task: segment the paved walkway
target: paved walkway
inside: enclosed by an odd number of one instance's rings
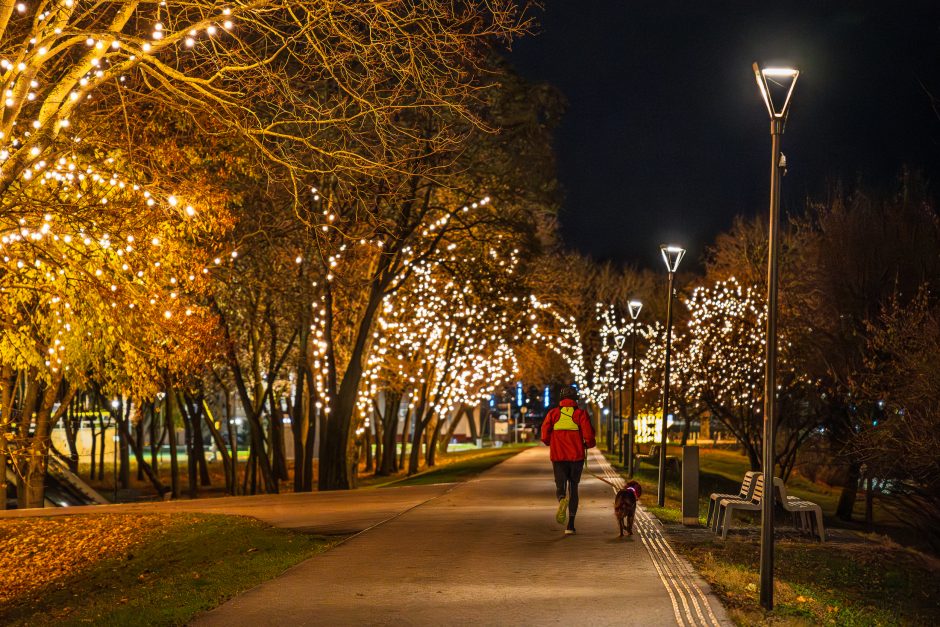
[[[346,491],[247,496],[130,504],[103,505],[0,511],[0,518],[18,518],[42,516],[60,516],[84,514],[191,512],[251,516],[275,526],[312,532],[327,535],[348,535],[375,526],[452,489],[452,484],[429,485]]]
[[[451,487],[436,486],[438,493],[422,495],[426,500],[355,536],[327,553],[302,563],[277,578],[247,592],[195,621],[197,625],[434,625],[448,624],[505,625],[588,624],[592,625],[730,625],[723,610],[688,565],[676,557],[659,532],[658,523],[641,512],[636,536],[618,539],[610,487],[586,474],[582,484],[577,536],[565,537],[554,519],[554,491],[546,448],[529,449],[471,481]],[[589,468],[616,481],[615,476],[601,456],[595,453]]]

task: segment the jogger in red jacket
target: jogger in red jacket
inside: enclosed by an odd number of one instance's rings
[[[566,535],[575,534],[574,522],[578,507],[578,486],[585,461],[586,449],[596,446],[595,437],[589,416],[585,410],[578,408],[577,397],[577,390],[569,386],[562,390],[559,406],[549,411],[542,425],[541,436],[542,442],[550,447],[550,458],[552,462],[556,487],[556,493],[559,503],[556,519],[560,524],[564,524],[567,517]]]

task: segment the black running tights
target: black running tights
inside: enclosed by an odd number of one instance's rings
[[[552,462],[556,487],[556,496],[560,501],[567,493],[570,497],[569,504],[569,512],[572,517],[577,513],[578,507],[578,486],[581,476],[584,464],[584,460],[579,461],[560,461]]]

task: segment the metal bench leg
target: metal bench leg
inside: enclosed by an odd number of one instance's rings
[[[825,542],[825,532],[821,507],[817,506],[814,511],[820,540],[821,542]]]
[[[730,504],[725,507],[724,512],[724,519],[721,530],[721,536],[723,540],[726,539],[729,526],[733,517],[734,505]]]
[[[724,513],[724,508],[719,500],[716,504],[716,506],[712,521],[712,529],[715,534],[719,533],[721,526]]]
[[[714,511],[716,503],[716,499],[710,497],[709,505],[706,522],[706,526],[709,527],[711,526],[712,518]]]

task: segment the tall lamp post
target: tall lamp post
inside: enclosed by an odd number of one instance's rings
[[[768,279],[768,305],[765,350],[766,357],[763,417],[763,454],[762,467],[766,485],[771,485],[770,498],[763,498],[761,512],[761,546],[759,599],[762,606],[769,610],[773,608],[774,532],[774,509],[773,487],[775,440],[774,436],[775,416],[777,337],[779,223],[781,175],[786,162],[780,148],[780,142],[789,110],[792,95],[799,74],[798,70],[791,68],[761,68],[754,62],[753,68],[759,89],[770,117],[770,130],[772,142],[770,177]]]
[[[636,370],[636,357],[637,319],[642,308],[642,303],[637,300],[631,300],[628,304],[629,311],[632,321],[632,339],[631,362],[630,361],[631,373],[630,412],[627,432],[627,447],[626,460],[623,457],[623,448],[621,451],[621,462],[626,461],[628,473],[631,478],[634,474],[635,452],[635,421],[636,417],[635,408]]]
[[[665,352],[665,377],[664,381],[661,438],[661,444],[659,454],[658,495],[657,502],[659,507],[663,507],[665,502],[665,481],[667,438],[667,423],[669,399],[671,345],[672,307],[674,284],[674,275],[686,251],[685,249],[678,246],[663,244],[660,249],[668,272],[668,281]]]
[[[623,348],[626,338],[622,333],[618,333],[614,338],[615,345],[617,348],[617,357],[615,373],[616,411],[614,418],[614,427],[616,431],[616,436],[615,445],[618,455],[619,460],[623,462],[623,444],[622,421],[622,396],[621,392],[622,384],[622,368]]]

